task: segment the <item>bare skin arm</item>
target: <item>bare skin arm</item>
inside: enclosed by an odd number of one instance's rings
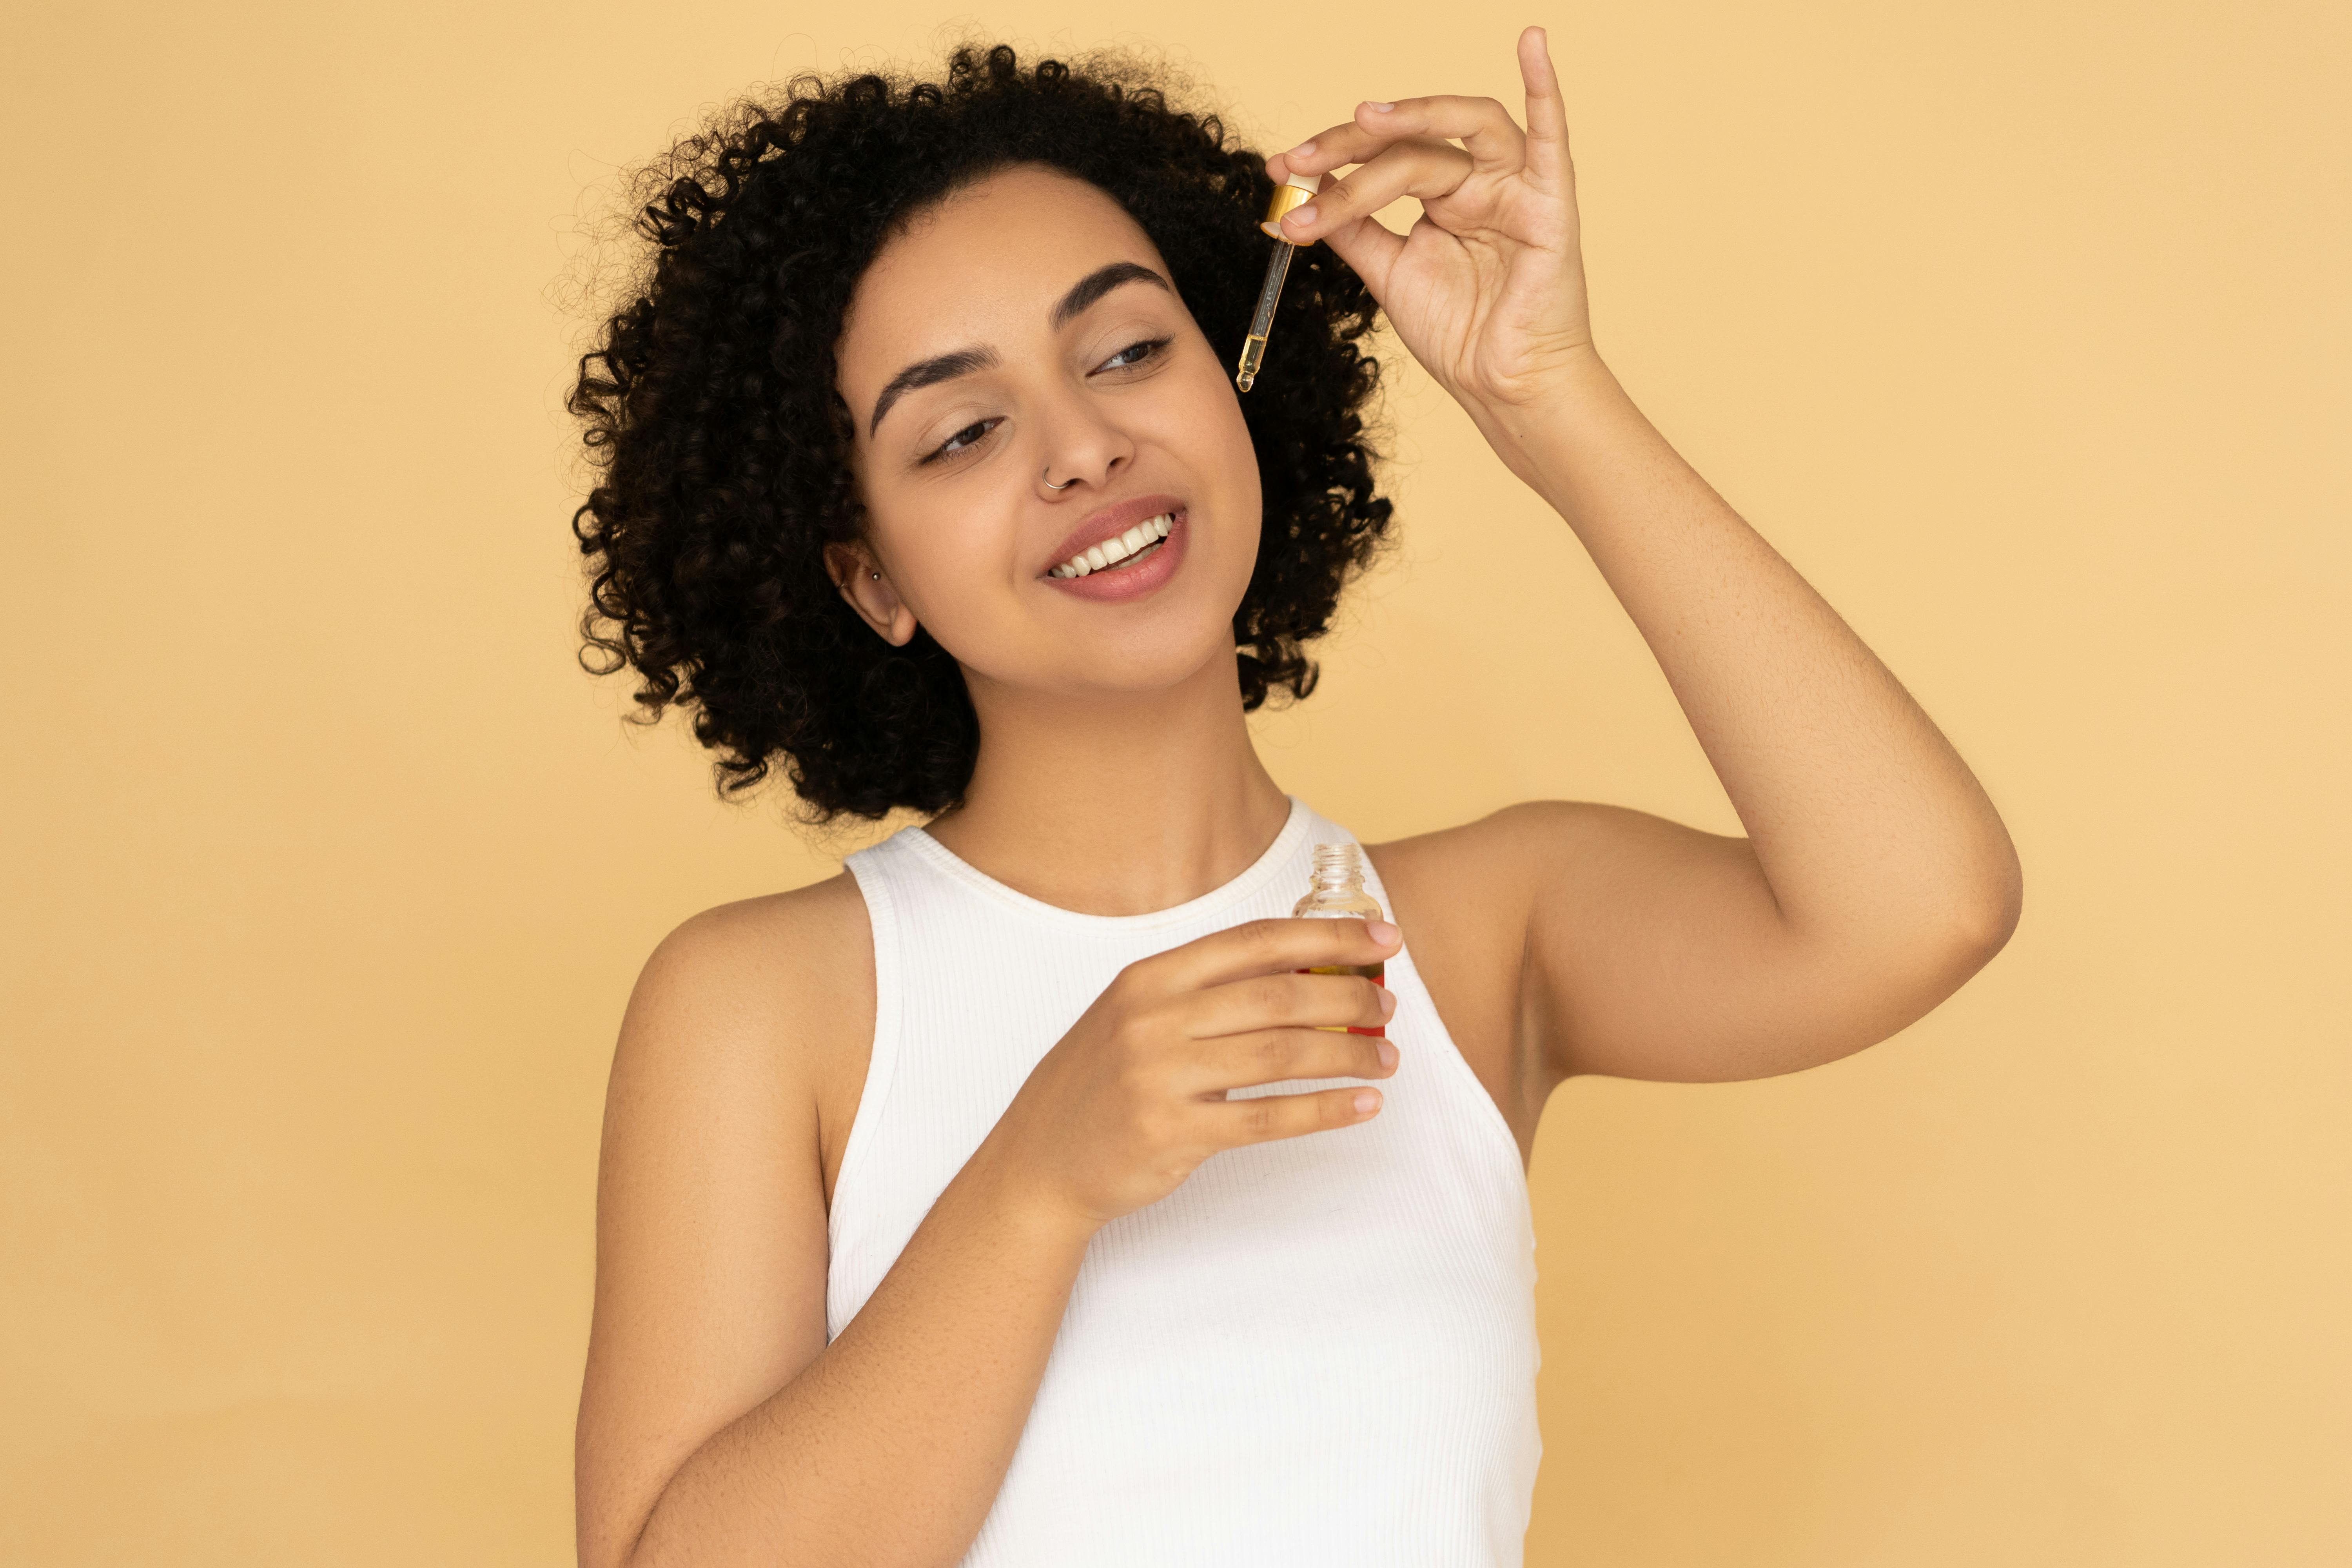
[[[1108,1220],[1166,1194],[1218,1148],[1345,1127],[1378,1113],[1377,1090],[1342,1089],[1224,1102],[1223,1089],[1296,1077],[1386,1078],[1394,1067],[1384,1042],[1307,1026],[1384,1020],[1393,999],[1364,980],[1289,973],[1310,963],[1360,963],[1395,951],[1357,921],[1268,921],[1234,929],[1131,965],[1040,1063],[994,1130],[944,1192],[863,1310],[829,1345],[825,1341],[825,1148],[816,1116],[835,1048],[871,1029],[873,983],[862,905],[846,881],[709,913],[673,932],[647,963],[624,1023],[608,1101],[599,1203],[597,1298],[578,1433],[579,1545],[583,1567],[952,1563],[970,1547],[1011,1461],[1088,1239]]]
[[[1648,642],[1748,832],[1728,839],[1615,808],[1541,802],[1384,855],[1401,878],[1400,919],[1453,924],[1473,906],[1510,912],[1520,939],[1471,963],[1454,984],[1516,1047],[1500,1050],[1505,1091],[1536,1098],[1570,1072],[1672,1079],[1750,1079],[1811,1067],[1881,1040],[1947,996],[2007,941],[2021,900],[2018,862],[2003,824],[1967,765],[1891,674],[1811,586],[1688,466],[1632,402],[1594,348],[1588,316],[1565,114],[1541,31],[1529,28],[1518,46],[1528,108],[1525,131],[1494,100],[1437,97],[1360,106],[1355,119],[1268,163],[1276,173],[1357,167],[1286,224],[1293,239],[1324,238],[1365,278],[1413,354],[1462,402],[1504,461],[1572,527]],[[1402,237],[1370,216],[1405,195],[1421,199],[1426,216]]]
[[[1574,1073],[1679,1081],[1748,1079],[1800,1070],[1851,1054],[1894,1034],[1946,998],[2003,946],[2020,911],[2020,869],[2004,826],[1972,773],[1906,690],[1813,590],[1673,453],[1597,364],[1590,399],[1537,433],[1535,450],[1560,479],[1556,499],[1647,637],[1748,834],[1726,838],[1621,807],[1554,802],[1521,805],[1465,826],[1376,850],[1437,995],[1494,1015],[1483,1031],[1497,1095],[1526,1137],[1553,1084]]]

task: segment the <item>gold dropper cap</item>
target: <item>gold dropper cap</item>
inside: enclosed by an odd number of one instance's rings
[[[1262,231],[1279,241],[1283,237],[1279,221],[1291,211],[1308,201],[1319,191],[1322,175],[1291,174],[1282,185],[1275,187],[1266,214],[1260,226]]]

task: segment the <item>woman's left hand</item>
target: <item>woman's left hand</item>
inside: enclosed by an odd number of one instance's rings
[[[1360,165],[1287,216],[1281,226],[1292,243],[1325,242],[1362,278],[1406,346],[1495,438],[1514,414],[1548,403],[1597,360],[1591,342],[1564,108],[1542,28],[1529,26],[1518,37],[1517,58],[1526,89],[1527,130],[1495,99],[1439,96],[1359,105],[1354,121],[1330,128],[1265,164],[1274,179]],[[1420,200],[1424,214],[1406,236],[1391,230],[1371,215],[1404,195]]]

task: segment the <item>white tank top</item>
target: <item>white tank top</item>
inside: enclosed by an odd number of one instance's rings
[[[1092,1239],[1009,1470],[965,1568],[1279,1568],[1519,1565],[1538,1456],[1532,1224],[1517,1145],[1496,1106],[1453,1043],[1412,964],[1409,943],[1385,964],[1398,1003],[1387,1031],[1401,1055],[1380,1112],[1369,1122],[1215,1153],[1168,1197],[1108,1224]],[[1031,899],[981,873],[918,827],[847,858],[871,917],[878,990],[873,1054],[829,1212],[828,1337],[836,1336],[873,1292],[937,1196],[974,1152],[1037,1062],[1126,964],[1239,922],[1287,913],[1308,888],[1312,845],[1353,838],[1294,797],[1286,826],[1255,863],[1227,885],[1179,907],[1127,918],[1082,915]],[[1234,1096],[1345,1086],[1358,1080],[1318,1079],[1236,1090]],[[1391,908],[1368,863],[1366,889]]]

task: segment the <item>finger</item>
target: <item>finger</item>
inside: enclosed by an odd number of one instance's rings
[[[1276,184],[1282,184],[1292,172],[1299,172],[1290,160],[1287,153],[1278,153],[1268,156],[1264,163],[1264,167],[1270,179]]]
[[[1278,181],[1289,173],[1319,174],[1367,160],[1397,138],[1375,133],[1351,121],[1325,129],[1294,147],[1267,160],[1268,174]]]
[[[1196,1056],[1179,1071],[1178,1080],[1186,1092],[1206,1093],[1288,1080],[1336,1078],[1385,1078],[1393,1073],[1398,1056],[1396,1047],[1383,1037],[1320,1029],[1294,1027],[1259,1030],[1203,1042]]]
[[[1223,1147],[1273,1141],[1361,1122],[1376,1115],[1383,1101],[1380,1091],[1368,1088],[1329,1089],[1301,1094],[1260,1096],[1203,1107],[1214,1141]]]
[[[1201,991],[1174,1014],[1178,1031],[1195,1040],[1286,1027],[1321,1028],[1375,1027],[1384,1024],[1393,1008],[1393,994],[1368,978],[1353,974],[1294,973],[1247,977]]]
[[[1406,135],[1427,135],[1463,142],[1480,173],[1515,173],[1524,163],[1526,136],[1503,105],[1494,99],[1444,95],[1400,100],[1392,104],[1368,102],[1358,107],[1356,121],[1362,128],[1392,140]]]
[[[1517,48],[1527,100],[1526,168],[1531,178],[1549,186],[1566,182],[1571,168],[1563,96],[1556,71],[1549,56],[1547,34],[1541,26],[1528,26],[1521,34]]]
[[[1368,216],[1345,226],[1333,228],[1321,237],[1324,244],[1362,279],[1376,303],[1386,309],[1390,273],[1406,247],[1406,237],[1389,228],[1377,218]]]
[[[1264,919],[1232,927],[1164,952],[1132,967],[1149,970],[1153,982],[1172,990],[1197,990],[1253,975],[1271,975],[1328,964],[1361,964],[1382,961],[1399,949],[1402,935],[1392,924],[1346,919]]]
[[[1467,153],[1440,141],[1416,139],[1393,144],[1341,179],[1328,181],[1313,199],[1290,211],[1280,223],[1285,237],[1294,244],[1310,243],[1333,228],[1369,216],[1402,197],[1411,196],[1426,203],[1452,194],[1474,170]]]

